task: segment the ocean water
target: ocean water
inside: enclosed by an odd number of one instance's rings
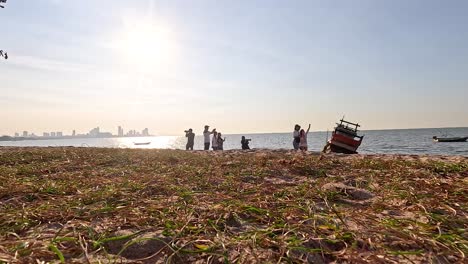
[[[435,136],[443,137],[462,136],[468,136],[468,128],[439,128],[435,129],[414,129],[392,130],[377,130],[361,131],[365,136],[362,144],[358,151],[362,153],[397,154],[425,154],[448,155],[457,155],[468,156],[468,142],[456,143],[443,143],[433,142],[432,137]],[[179,136],[164,136],[129,138],[83,138],[48,140],[4,141],[0,141],[0,146],[38,146],[42,147],[55,146],[96,147],[127,148],[158,148],[185,149],[186,139],[183,135]],[[279,149],[292,149],[292,132],[290,133],[248,134],[229,135],[225,135],[226,139],[224,146],[224,150],[235,149],[241,149],[240,141],[242,135],[252,139],[250,146],[254,148]],[[331,134],[331,132],[310,132],[308,138],[309,146],[309,150],[314,151],[321,151],[327,139]],[[201,135],[195,137],[195,149],[203,149],[203,139]],[[148,145],[133,145],[142,142],[152,142]]]

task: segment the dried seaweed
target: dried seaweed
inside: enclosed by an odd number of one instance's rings
[[[221,263],[388,263],[462,263],[468,253],[467,211],[468,183],[468,158],[460,157],[388,155],[323,155],[271,150],[210,152],[197,151],[70,148],[0,148],[0,262],[19,263],[47,262],[62,263],[184,263],[192,262]]]

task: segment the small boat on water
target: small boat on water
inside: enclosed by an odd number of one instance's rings
[[[151,144],[151,142],[134,142],[134,145],[147,145]]]
[[[436,136],[434,136],[433,139],[436,142],[466,142],[468,139],[468,137],[458,137],[444,138],[440,138]]]
[[[339,123],[337,123],[334,131],[332,134],[331,138],[324,147],[323,152],[327,153],[331,152],[349,154],[356,154],[358,149],[362,142],[364,136],[358,135],[358,130],[359,124],[346,121],[342,118]]]

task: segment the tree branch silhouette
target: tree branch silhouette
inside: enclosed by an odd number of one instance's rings
[[[0,57],[3,57],[4,59],[8,59],[8,55],[6,51],[5,53],[3,50],[0,50]],[[0,8],[4,8],[4,4],[6,4],[7,0],[0,0]]]

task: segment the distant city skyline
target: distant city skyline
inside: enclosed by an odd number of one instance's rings
[[[141,132],[134,129],[130,129],[126,132],[122,126],[118,126],[116,135],[111,132],[103,131],[100,127],[96,127],[84,133],[76,133],[76,130],[72,130],[70,134],[65,133],[61,131],[46,131],[41,134],[34,132],[25,130],[20,133],[15,131],[14,137],[18,137],[39,138],[44,137],[42,138],[69,137],[87,137],[85,136],[94,137],[118,137],[141,136],[151,136],[148,128],[144,128]],[[1,136],[12,136],[14,135],[0,135]]]
[[[75,136],[80,137],[90,135],[90,131],[80,133],[76,133],[76,130],[72,130],[70,134],[67,134],[67,131],[47,132],[41,132],[31,131],[27,131],[15,132],[11,134],[0,134],[0,136],[25,137],[25,132],[28,137],[32,136],[37,137],[57,137],[57,133],[61,133],[61,135],[67,137],[71,136]],[[149,133],[149,128],[145,128],[140,132],[134,129],[130,129],[125,134],[125,130],[121,126],[117,126],[117,133],[107,132],[113,130],[100,129],[100,131],[107,131],[103,132],[113,137],[127,137],[135,135],[136,136],[184,136],[185,132],[177,134],[169,134]],[[392,130],[421,129],[444,129],[463,128],[467,128],[468,126],[464,127],[432,127],[410,128],[397,128],[375,129],[359,129],[363,132],[367,131]],[[250,134],[281,133],[288,133],[292,131],[281,131],[277,132],[273,131],[271,132],[255,132],[223,133],[226,134]],[[203,127],[198,130],[194,129],[195,135],[203,135]],[[314,132],[325,132],[328,130],[315,130]],[[122,129],[121,133],[119,133],[119,129]],[[333,129],[329,129],[330,132]]]
[[[193,128],[198,135],[206,124],[225,133],[251,133],[290,132],[296,123],[303,125],[312,124],[311,131],[327,131],[345,114],[348,120],[361,123],[363,129],[386,129],[452,127],[468,127],[468,34],[466,30],[468,1],[416,0],[377,1],[373,0],[342,1],[314,0],[280,1],[243,0],[235,1],[210,0],[198,1],[172,0],[88,0],[74,1],[52,0],[11,0],[0,11],[0,24],[3,25],[0,48],[8,53],[8,60],[0,59],[0,106],[0,135],[12,135],[16,132],[31,131],[41,136],[43,132],[72,131],[83,133],[90,127],[100,126],[105,131],[115,132],[118,125],[124,124],[129,127],[147,127],[156,135],[183,135],[184,129]]]

